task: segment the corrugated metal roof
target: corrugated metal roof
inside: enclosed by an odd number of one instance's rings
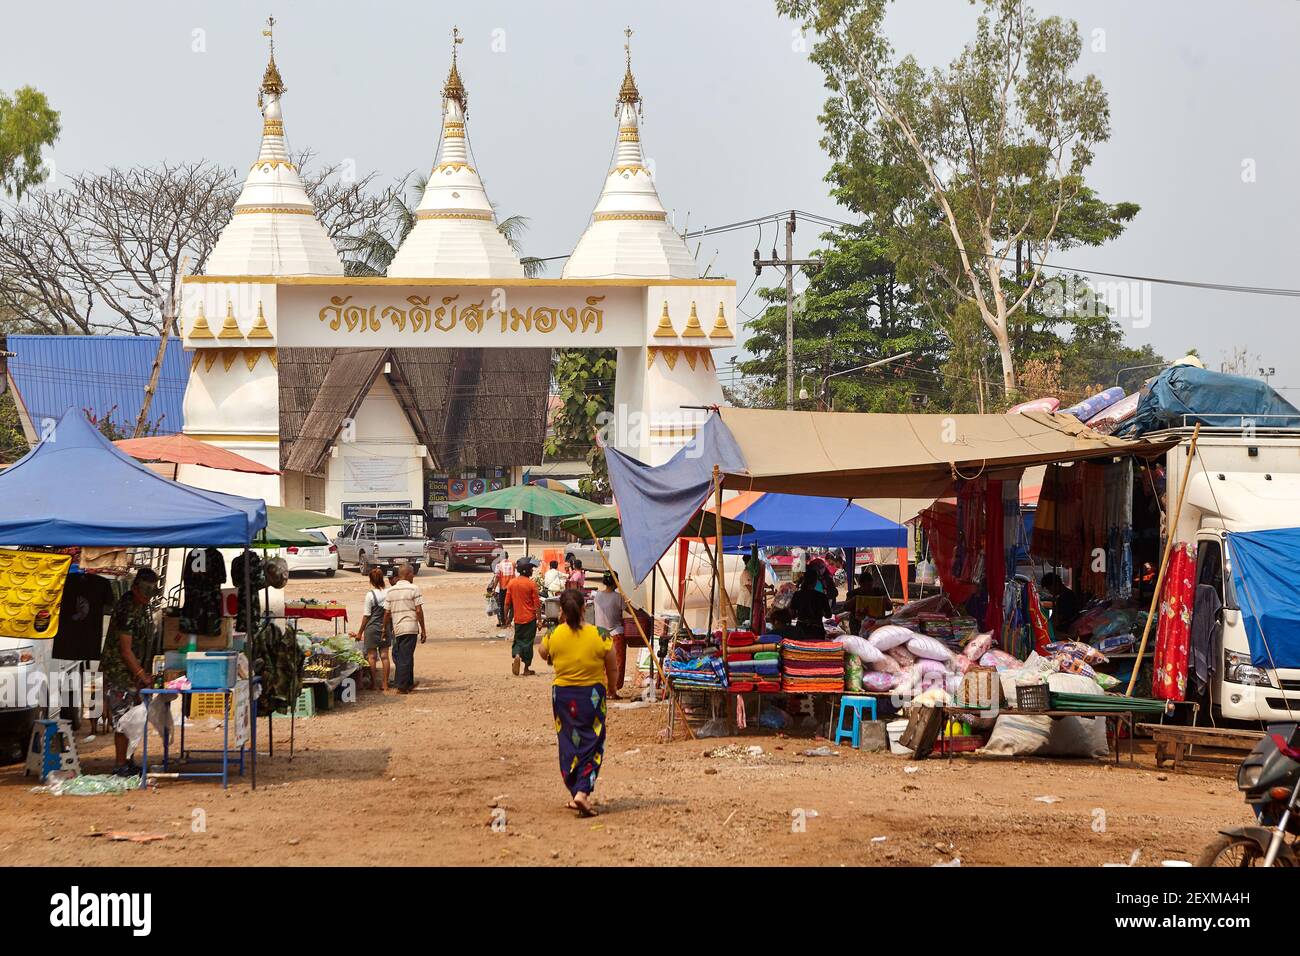
[[[98,419],[110,415],[115,423],[128,433],[134,428],[159,344],[158,336],[93,336],[9,335],[6,347],[17,355],[8,360],[8,369],[22,403],[38,433],[41,419],[57,420],[68,408],[89,409]],[[183,399],[190,372],[190,360],[178,338],[169,341],[157,389],[147,419],[157,426],[157,434],[173,434],[183,430]]]

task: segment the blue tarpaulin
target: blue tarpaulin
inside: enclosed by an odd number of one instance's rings
[[[1300,527],[1249,532],[1228,532],[1227,538],[1233,582],[1238,605],[1246,628],[1253,666],[1270,668],[1300,668],[1300,548]]]
[[[775,493],[767,493],[733,517],[755,528],[754,533],[724,538],[724,550],[733,553],[746,551],[753,545],[768,547],[778,546],[844,548],[887,547],[905,547],[907,543],[906,527],[841,498],[817,497]]]
[[[1285,400],[1263,380],[1215,372],[1187,365],[1177,365],[1163,371],[1144,388],[1135,415],[1116,431],[1117,435],[1133,437],[1162,429],[1189,426],[1199,423],[1207,427],[1243,428],[1251,421],[1256,429],[1300,427],[1300,410]]]
[[[619,509],[623,533],[622,537],[635,583],[643,581],[707,498],[712,488],[713,469],[716,464],[722,471],[745,469],[745,461],[732,435],[716,414],[701,427],[694,438],[667,462],[659,466],[650,466],[607,446],[605,452],[611,486]]]
[[[265,502],[193,488],[165,479],[117,449],[76,408],[68,410],[45,438],[30,453],[0,473],[0,545],[65,547],[72,546],[235,547],[250,544],[256,533],[267,525]]]

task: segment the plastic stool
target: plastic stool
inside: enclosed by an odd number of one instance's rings
[[[862,714],[863,710],[870,710],[870,720],[876,720],[876,700],[872,697],[846,695],[841,697],[839,716],[833,743],[837,745],[847,737],[854,749],[860,749]],[[851,727],[845,727],[845,714],[851,714],[852,720]]]
[[[44,782],[50,773],[60,771],[72,771],[79,776],[81,772],[73,734],[70,723],[62,720],[40,719],[35,721],[26,759],[24,776],[34,771],[39,775],[39,779]]]

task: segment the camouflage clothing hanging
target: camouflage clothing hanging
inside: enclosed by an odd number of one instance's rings
[[[236,631],[245,631],[248,619],[247,614],[250,595],[245,586],[244,561],[249,561],[249,579],[248,583],[251,588],[251,604],[255,631],[259,627],[261,614],[260,592],[267,585],[263,563],[260,555],[255,552],[245,551],[232,560],[231,567],[231,576],[238,591],[238,613],[235,627]]]
[[[303,653],[298,646],[296,630],[291,627],[283,630],[269,621],[258,628],[251,645],[253,674],[261,678],[261,694],[258,706],[258,715],[265,715],[274,711],[286,709],[295,705],[302,686]]]
[[[182,572],[184,594],[179,623],[180,632],[188,634],[215,635],[220,633],[222,621],[221,589],[226,579],[226,564],[219,550],[212,548],[191,550],[186,556]]]

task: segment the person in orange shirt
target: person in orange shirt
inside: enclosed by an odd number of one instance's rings
[[[505,603],[512,613],[514,629],[512,673],[519,676],[522,664],[523,676],[532,676],[536,673],[531,668],[534,653],[533,644],[536,637],[538,612],[540,608],[540,598],[536,583],[532,577],[534,565],[528,557],[522,557],[515,563],[515,573],[508,581],[505,593]]]

